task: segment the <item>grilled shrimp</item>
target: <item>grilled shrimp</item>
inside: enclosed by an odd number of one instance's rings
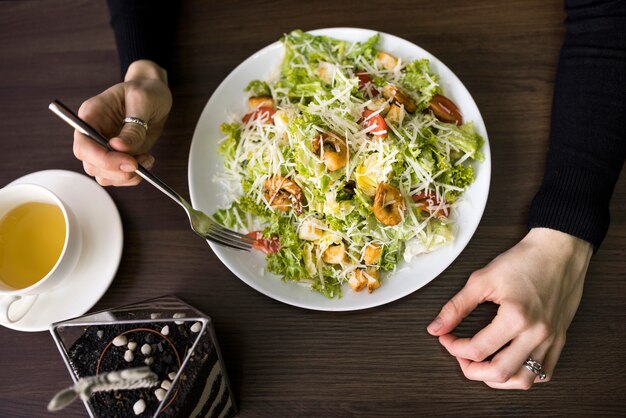
[[[288,211],[290,207],[293,208],[296,213],[300,214],[302,211],[302,207],[303,197],[301,188],[293,181],[279,175],[275,175],[267,179],[265,183],[265,190],[264,195],[269,204],[272,208],[283,212]]]
[[[396,188],[381,181],[378,185],[376,189],[373,207],[373,211],[376,218],[385,225],[390,226],[398,225],[404,218],[404,212],[406,208],[404,199],[400,191]]]
[[[329,171],[336,171],[346,166],[348,159],[348,149],[345,141],[335,134],[331,133],[323,133],[312,140],[312,150],[316,153],[320,152],[321,147],[323,146],[323,160],[326,167]]]

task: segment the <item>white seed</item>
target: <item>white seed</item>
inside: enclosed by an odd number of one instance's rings
[[[161,334],[164,335],[168,335],[169,333],[169,326],[167,325],[165,326],[161,329]]]
[[[137,343],[133,341],[129,341],[131,342],[128,342],[127,348],[132,351],[134,351],[136,349],[137,345]]]
[[[139,399],[133,406],[133,410],[135,414],[135,415],[139,415],[143,413],[144,412],[146,408],[146,404],[144,400],[143,399]]]
[[[124,354],[124,358],[126,362],[132,362],[134,359],[134,355],[132,351],[131,350],[127,350]]]
[[[166,389],[164,390],[169,390],[171,386],[171,382],[168,380],[163,380],[161,384],[161,388]]]
[[[185,313],[174,313],[173,318],[175,319],[179,318],[183,318],[187,316],[186,315]],[[174,320],[175,324],[180,325],[184,323],[184,321],[175,321]]]
[[[97,332],[97,336],[100,340],[103,336],[104,332],[102,330],[98,330]]]
[[[161,314],[157,313],[151,313],[150,316],[151,319],[156,319],[160,318]]]
[[[199,333],[202,328],[202,324],[199,322],[195,322],[191,327],[191,331],[195,333]]]
[[[152,350],[152,347],[148,344],[143,344],[141,348],[141,353],[145,355],[147,355],[151,354]]]
[[[154,393],[156,397],[159,401],[162,401],[164,398],[167,392],[163,389],[161,388],[157,388]]]
[[[116,337],[115,337],[112,343],[114,345],[119,347],[127,344],[128,342],[128,338],[124,335],[120,335]]]
[[[176,372],[171,372],[168,374],[168,378],[173,381],[176,375]]]
[[[148,366],[150,366],[154,361],[153,357],[147,357],[144,361],[144,363]]]

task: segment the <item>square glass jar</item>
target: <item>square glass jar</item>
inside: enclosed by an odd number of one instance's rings
[[[210,317],[201,312],[174,296],[162,297],[98,312],[53,324],[50,330],[74,382],[80,378],[104,372],[148,365],[159,377],[159,385],[151,388],[92,393],[85,405],[91,417],[189,417],[230,417],[236,415],[237,409]]]

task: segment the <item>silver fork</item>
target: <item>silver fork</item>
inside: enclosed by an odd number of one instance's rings
[[[249,251],[253,243],[254,239],[248,236],[226,228],[219,224],[204,213],[192,207],[192,205],[160,179],[139,164],[135,173],[147,181],[165,194],[181,206],[186,211],[192,228],[195,233],[203,238],[228,247],[245,251]],[[107,149],[111,150],[107,139],[58,100],[55,100],[49,104],[49,109],[74,128]]]

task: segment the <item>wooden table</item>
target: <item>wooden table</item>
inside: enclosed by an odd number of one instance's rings
[[[221,80],[242,60],[289,30],[344,26],[364,27],[391,33],[418,44],[442,59],[464,82],[480,107],[488,129],[493,157],[493,177],[489,201],[481,224],[466,250],[441,276],[419,291],[393,303],[367,311],[347,313],[313,312],[285,305],[260,294],[236,278],[190,230],[179,208],[150,186],[108,190],[118,207],[124,223],[125,245],[119,272],[108,292],[92,309],[103,309],[165,294],[175,294],[212,316],[243,416],[378,416],[391,417],[449,415],[500,416],[626,414],[626,176],[622,176],[612,200],[612,225],[605,242],[591,262],[581,306],[571,326],[554,381],[525,392],[504,392],[464,379],[455,361],[424,329],[447,299],[462,287],[469,274],[515,243],[524,234],[528,205],[542,178],[556,62],[564,31],[561,0],[462,1],[445,2],[397,0],[392,10],[381,2],[359,1],[257,1],[184,1],[175,42],[173,110],[163,136],[156,147],[157,163],[155,171],[179,190],[187,190],[187,157],[194,126],[206,102]],[[54,168],[83,171],[71,153],[71,131],[46,109],[49,101],[57,96],[76,109],[83,101],[119,81],[117,58],[104,1],[2,1],[0,7],[0,187],[29,172]],[[49,333],[22,333],[0,327],[0,417],[46,416],[45,406],[55,391],[71,382]],[[464,330],[476,330],[495,312],[487,307],[468,318]],[[78,402],[57,417],[86,416],[83,406]]]

